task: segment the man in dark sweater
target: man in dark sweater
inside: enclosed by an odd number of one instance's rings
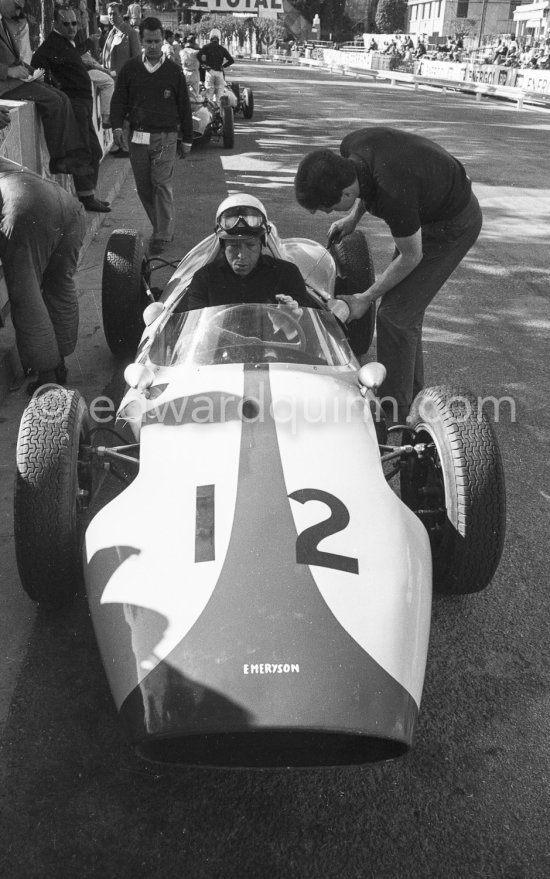
[[[384,408],[392,420],[404,423],[413,399],[423,386],[422,325],[426,308],[475,242],[481,229],[482,215],[469,178],[460,162],[439,145],[421,136],[385,127],[361,129],[346,136],[340,146],[340,155],[328,150],[313,151],[302,160],[294,180],[297,201],[311,212],[346,212],[346,216],[329,228],[329,241],[350,233],[366,212],[385,220],[396,244],[392,262],[366,291],[333,303],[332,310],[344,321],[358,319],[378,298],[383,297],[377,313],[377,358],[387,368],[387,376],[380,390]]]
[[[193,132],[192,114],[186,82],[181,69],[162,54],[163,29],[159,19],[148,17],[139,25],[144,58],[132,58],[124,65],[117,78],[111,105],[111,120],[115,144],[122,149],[126,147],[122,128],[124,119],[128,116],[130,136],[129,151],[138,194],[153,227],[150,249],[151,254],[160,254],[173,238],[175,215],[172,183],[174,164],[178,149],[181,157],[191,151]]]
[[[79,51],[75,44],[77,29],[77,18],[74,8],[61,8],[56,6],[54,12],[54,29],[33,55],[31,61],[33,67],[45,69],[48,82],[57,87],[66,94],[69,99],[84,143],[83,158],[89,170],[73,175],[76,190],[79,198],[86,210],[100,212],[111,211],[108,203],[97,198],[95,193],[98,177],[99,166],[103,153],[93,125],[93,97],[90,78]]]

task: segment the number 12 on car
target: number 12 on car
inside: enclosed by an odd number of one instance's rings
[[[306,528],[297,537],[295,548],[297,564],[314,565],[355,574],[359,573],[358,558],[319,550],[318,545],[323,538],[345,530],[350,520],[350,514],[345,504],[331,493],[319,489],[304,488],[292,492],[288,497],[302,504],[312,500],[319,501],[327,505],[330,510],[330,517]],[[196,491],[195,540],[195,563],[215,560],[215,485],[200,485]]]

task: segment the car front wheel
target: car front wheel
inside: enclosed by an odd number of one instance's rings
[[[337,266],[340,282],[336,291],[336,295],[351,295],[363,292],[371,286],[375,279],[374,266],[368,243],[363,233],[358,229],[330,246],[330,252],[334,259]],[[361,318],[351,321],[348,326],[349,341],[352,349],[358,358],[366,354],[370,347],[374,335],[376,311],[372,304],[367,311]]]
[[[120,229],[114,231],[109,238],[104,258],[102,281],[102,312],[104,332],[108,346],[115,357],[122,359],[134,359],[144,329],[143,312],[150,301],[147,296],[145,282],[146,260],[145,247],[142,235],[137,231],[129,229]]]
[[[501,557],[505,533],[505,483],[500,451],[491,424],[473,394],[466,390],[439,386],[424,389],[415,397],[408,420],[413,432],[412,437],[404,436],[404,442],[417,446],[417,452],[404,458],[401,474],[401,498],[419,517],[428,531],[432,550],[434,591],[445,594],[467,594],[481,591],[491,582]]]
[[[92,488],[92,469],[89,452],[90,430],[88,411],[84,400],[78,391],[53,387],[36,396],[28,403],[21,420],[17,445],[17,469],[14,500],[14,528],[16,557],[22,586],[31,599],[48,606],[59,607],[69,602],[75,595],[80,581],[80,545]]]

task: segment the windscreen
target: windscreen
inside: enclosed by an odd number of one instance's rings
[[[191,364],[202,365],[232,363],[298,363],[327,366],[345,366],[356,362],[341,326],[329,312],[318,309],[303,308],[295,309],[284,305],[239,304],[210,307],[182,313],[171,313],[142,353],[153,365],[164,366]]]

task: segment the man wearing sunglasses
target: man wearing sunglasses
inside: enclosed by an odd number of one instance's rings
[[[297,266],[285,260],[277,259],[262,252],[270,229],[265,208],[259,200],[252,196],[241,194],[230,196],[220,204],[216,217],[216,233],[220,242],[221,250],[217,258],[198,270],[193,277],[183,305],[188,310],[217,305],[247,303],[284,304],[298,307],[315,305],[308,296],[303,278]]]
[[[110,207],[108,203],[97,198],[95,194],[99,170],[99,166],[103,153],[93,123],[93,96],[90,78],[80,52],[76,47],[77,26],[78,25],[75,9],[54,7],[54,29],[33,55],[31,63],[33,67],[45,69],[48,81],[66,94],[70,101],[85,147],[83,154],[87,167],[84,173],[74,174],[73,177],[78,198],[88,211],[109,212]]]

